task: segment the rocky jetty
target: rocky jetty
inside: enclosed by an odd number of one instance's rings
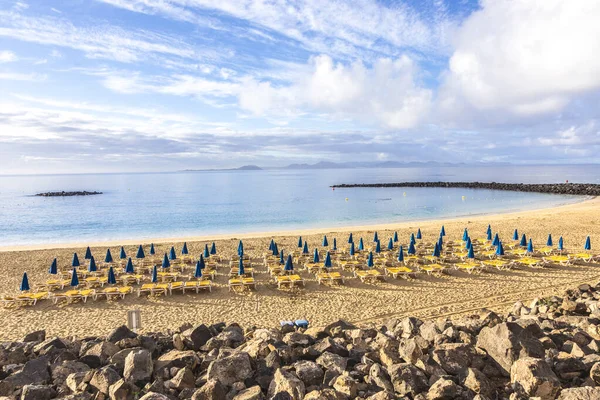
[[[504,316],[485,310],[462,319],[422,321],[412,317],[391,320],[384,324],[360,328],[341,320],[323,328],[294,329],[291,325],[279,329],[243,328],[236,324],[185,325],[173,332],[136,334],[122,325],[105,337],[65,338],[47,337],[44,331],[30,333],[19,342],[0,343],[0,395],[2,399],[109,399],[113,400],[222,399],[248,400],[267,399],[364,399],[378,400],[399,399],[428,400],[463,399],[467,400],[503,399],[516,400],[533,398],[543,400],[600,399],[600,284],[580,286],[559,296],[515,304],[512,310]]]
[[[555,184],[518,184],[512,183],[482,182],[401,182],[399,183],[356,184],[342,184],[330,186],[334,188],[377,187],[381,188],[398,187],[438,188],[455,188],[484,189],[525,192],[531,192],[568,195],[575,195],[596,196],[600,195],[600,184],[563,183]]]
[[[65,191],[62,191],[58,192],[49,192],[39,193],[34,196],[51,197],[59,197],[78,196],[82,196],[97,195],[102,194],[102,192],[92,191],[68,191],[70,192]]]

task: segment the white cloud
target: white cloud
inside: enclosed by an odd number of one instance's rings
[[[441,108],[455,115],[462,109],[470,109],[473,114],[488,110],[503,112],[523,117],[559,112],[576,96],[600,88],[600,3],[595,0],[565,1],[557,0],[535,0],[521,1],[499,0],[482,0],[482,9],[470,15],[458,30],[453,42],[455,49],[449,61],[449,67],[440,96]]]
[[[48,77],[44,74],[28,73],[4,72],[0,72],[0,80],[26,81],[43,81]]]
[[[18,58],[14,52],[5,50],[7,51],[0,51],[0,64],[14,62],[18,60]]]

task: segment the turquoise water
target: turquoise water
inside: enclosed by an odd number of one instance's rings
[[[600,183],[600,172],[596,166],[552,167],[478,167],[367,169],[228,171],[133,174],[48,175],[44,176],[0,176],[0,246],[70,242],[84,243],[94,241],[172,237],[345,226],[459,216],[547,207],[582,200],[578,197],[482,190],[434,188],[376,188],[330,189],[331,184],[412,181],[484,181],[542,183],[566,181]],[[97,190],[105,193],[97,196],[54,198],[32,197],[34,193],[61,190]]]

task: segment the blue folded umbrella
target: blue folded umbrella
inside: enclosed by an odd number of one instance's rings
[[[364,246],[362,236],[359,241],[358,247],[358,251],[362,251],[364,250]]]
[[[294,266],[293,268],[292,256],[290,255],[288,255],[285,265],[284,270],[287,271],[293,271]]]
[[[80,263],[76,252],[75,254],[74,252],[72,260],[72,265],[73,267],[77,267],[80,266]]]
[[[469,249],[467,257],[470,259],[474,259],[475,258],[474,253],[474,251],[472,245]]]
[[[200,265],[200,261],[197,261],[194,276],[196,278],[201,278],[202,276],[202,269]]]
[[[379,241],[377,232],[374,233],[373,242],[377,242]]]
[[[328,242],[327,237],[325,234],[323,238],[322,246],[326,247],[329,246]]]
[[[391,237],[388,242],[388,244],[387,249],[389,250],[393,250],[393,240]]]
[[[394,232],[393,240],[395,243],[398,242],[398,233],[396,232]]]
[[[245,273],[243,262],[243,258],[241,257],[239,258],[238,271],[238,276],[243,276]]]
[[[216,255],[217,253],[215,242],[212,242],[211,248],[210,250],[210,254],[212,255]]]
[[[54,258],[52,263],[51,264],[49,271],[49,273],[54,275],[58,274],[57,261],[57,260],[58,259]]]
[[[309,254],[309,251],[308,246],[306,241],[305,240],[303,249],[302,254]]]
[[[465,228],[463,234],[463,239],[461,240],[466,241],[467,241],[467,240],[469,237],[467,228]]]
[[[90,259],[88,268],[88,272],[96,272],[97,270],[97,268],[94,257],[92,256]]]
[[[145,254],[142,245],[139,245],[136,255],[136,258],[141,259],[145,258]]]
[[[120,259],[125,259],[127,258],[126,253],[123,246],[121,246],[120,253]]]
[[[280,259],[279,264],[282,265],[284,264],[284,251],[283,248],[280,252]]]
[[[415,247],[414,242],[410,242],[409,247],[407,253],[410,255],[414,255],[416,254],[416,250]]]
[[[134,273],[134,269],[133,265],[132,260],[133,259],[129,258],[126,265],[125,272],[125,273],[132,274]]]
[[[298,248],[302,248],[303,247],[303,243],[301,235],[298,240]]]
[[[190,253],[188,253],[187,242],[184,242],[181,252],[182,255],[186,255]]]
[[[353,241],[351,244],[350,242],[350,246],[349,253],[352,257],[353,256],[355,255],[355,247]]]
[[[440,248],[440,250],[442,249],[443,245],[443,238],[444,237],[440,236],[437,243],[439,248]]]
[[[30,286],[28,281],[28,277],[26,272],[24,272],[23,275],[21,283],[19,289],[21,291],[28,291],[30,290]]]
[[[269,248],[268,249],[272,251],[274,246],[274,241],[272,238],[269,245]]]
[[[513,240],[517,241],[518,239],[519,241],[519,236],[517,228],[516,230],[515,228],[513,236]]]
[[[158,266],[154,265],[152,273],[151,282],[154,283],[158,282],[157,267]]]
[[[499,240],[496,250],[496,255],[501,256],[505,255],[504,254],[504,251],[502,243]]]
[[[335,251],[337,250],[337,242],[335,237],[333,240],[333,245],[332,250]]]
[[[416,244],[415,236],[414,233],[411,233],[410,242],[414,244]]]
[[[109,248],[107,250],[105,258],[105,262],[107,263],[111,263],[113,262],[113,258]]]
[[[377,241],[376,244],[375,252],[378,253],[382,252],[381,251],[381,248],[380,241]]]
[[[75,287],[79,286],[79,281],[76,268],[74,266],[72,273],[72,278],[70,284],[71,287]]]
[[[590,236],[587,236],[584,247],[584,250],[591,250],[591,241]]]
[[[404,262],[404,258],[403,247],[404,246],[400,245],[397,259],[400,262]]]
[[[549,233],[546,245],[551,247],[552,245],[553,247],[552,235],[550,234]]]
[[[491,237],[492,232],[491,225],[488,225],[487,230],[487,232],[485,233],[489,234],[487,235]],[[487,239],[490,240],[492,239]]]
[[[440,249],[437,243],[436,243],[433,251],[432,256],[436,257],[440,257]]]
[[[238,246],[238,255],[241,256],[245,253],[244,252],[243,244],[242,240],[240,240]]]
[[[529,253],[533,253],[534,250],[532,242],[532,240],[530,237],[527,247],[527,252]]]
[[[327,269],[328,268],[332,267],[332,263],[331,258],[329,251],[328,251],[325,258],[324,265]]]
[[[416,235],[416,238],[417,240],[421,240],[422,238],[422,234],[420,229],[419,227]]]
[[[564,242],[562,236],[559,239],[558,246],[558,250],[560,251],[564,250]]]
[[[314,249],[313,261],[314,263],[318,263],[320,261],[319,256],[319,254],[317,248]]]
[[[170,267],[170,263],[167,255],[165,252],[164,257],[162,263],[162,268],[168,268]]]
[[[520,245],[522,247],[528,246],[527,245],[527,241],[526,236],[524,233],[521,238]]]
[[[155,250],[153,242],[150,247],[150,249],[149,254],[151,255],[155,255]]]
[[[367,266],[371,268],[372,267],[374,266],[373,255],[372,251],[371,253],[370,251],[367,260]]]
[[[278,247],[276,243],[274,243],[272,250],[272,254],[273,256],[277,256],[279,252]]]
[[[348,243],[353,243],[353,237],[352,233],[349,234]]]
[[[472,242],[470,238],[471,237],[468,237],[465,245],[465,248],[468,249],[472,247]]]
[[[498,233],[496,233],[493,240],[492,245],[497,246],[499,242],[500,242]]]
[[[492,239],[492,234],[491,230],[488,230],[486,239],[489,241],[493,240]]]
[[[91,250],[89,246],[88,246],[86,250],[85,257],[85,259],[89,260],[92,256]]]
[[[170,250],[169,257],[170,260],[175,260],[177,259],[176,254],[174,247],[173,245]]]
[[[204,258],[209,258],[210,256],[210,252],[207,244],[205,244],[205,246],[203,254]]]
[[[112,284],[113,285],[117,283],[113,268],[112,265],[109,269],[108,273],[107,282],[108,284]],[[156,265],[154,268],[156,269]]]
[[[198,261],[200,269],[204,269],[206,265],[205,266],[205,261],[203,256],[201,254],[199,260],[200,261]]]
[[[443,227],[442,225],[440,234],[443,236],[447,235],[446,234],[444,226]]]

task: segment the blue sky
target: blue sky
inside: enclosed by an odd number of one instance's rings
[[[232,0],[0,0],[0,173],[95,172],[173,170],[185,168],[233,167],[245,164],[276,166],[295,162],[342,161],[410,161],[548,163],[600,162],[600,131],[598,126],[600,71],[600,2],[583,0],[575,2],[551,0],[418,1]]]

